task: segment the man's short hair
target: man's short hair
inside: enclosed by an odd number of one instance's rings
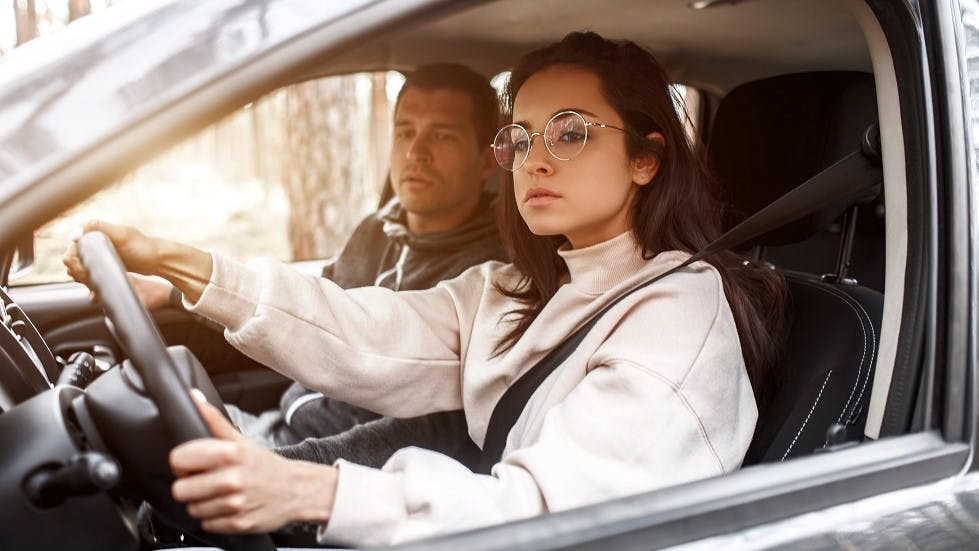
[[[419,66],[414,70],[405,73],[406,80],[399,93],[395,106],[395,113],[405,91],[410,88],[428,91],[439,89],[449,89],[463,93],[471,99],[472,107],[472,122],[477,140],[477,144],[480,149],[490,145],[499,128],[500,114],[498,95],[489,83],[487,78],[465,65],[453,63],[439,63]]]

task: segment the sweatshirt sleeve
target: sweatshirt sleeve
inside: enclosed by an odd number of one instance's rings
[[[582,506],[721,474],[737,468],[749,443],[757,414],[743,363],[729,359],[741,351],[729,310],[706,305],[695,326],[671,324],[670,320],[653,321],[656,311],[639,306],[631,312],[641,318],[624,325],[592,357],[594,364],[565,398],[544,413],[539,434],[512,448],[488,475],[475,474],[451,458],[414,448],[398,451],[380,471],[340,462],[338,488],[332,519],[319,533],[321,541],[348,541],[363,545],[390,544],[441,533],[464,530]],[[678,340],[680,332],[702,346],[680,355],[657,356],[634,346],[627,352],[614,352],[624,340],[635,342],[639,333],[651,347]],[[684,365],[664,364],[662,358],[681,358]]]
[[[455,282],[456,287],[474,287],[453,292],[442,286],[427,290],[396,293],[378,286],[344,290],[327,279],[305,276],[278,262],[264,259],[242,264],[214,254],[212,278],[200,298],[190,309],[222,324],[229,342],[248,356],[322,393],[385,415],[407,417],[461,408],[460,369],[460,319],[471,323],[474,304],[462,304],[458,301],[480,296],[484,278],[479,270],[470,270],[468,279]]]

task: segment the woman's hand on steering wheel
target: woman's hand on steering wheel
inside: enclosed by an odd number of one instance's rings
[[[197,248],[165,239],[147,236],[135,228],[96,220],[85,222],[81,229],[81,233],[69,246],[64,256],[63,261],[71,277],[79,282],[88,284],[88,276],[79,256],[77,242],[82,236],[90,232],[101,232],[107,237],[113,246],[126,271],[137,274],[161,276],[179,289],[187,300],[194,302],[199,299],[211,276],[212,262],[210,254]],[[144,305],[154,307],[141,296]]]
[[[112,243],[119,257],[128,271],[144,274],[154,274],[159,263],[160,255],[159,240],[145,235],[140,231],[132,227],[114,224],[99,220],[90,220],[81,226],[81,233],[72,241],[63,257],[63,262],[72,278],[86,284],[88,277],[79,257],[76,241],[84,234],[94,231],[100,231],[106,235]]]
[[[241,434],[214,406],[195,394],[194,400],[215,438],[196,439],[178,446],[171,451],[169,458],[171,468],[177,478],[172,487],[173,498],[187,504],[188,513],[202,521],[204,530],[222,533],[247,533],[272,531],[292,521],[328,522],[336,491],[337,469],[331,466],[286,459]]]

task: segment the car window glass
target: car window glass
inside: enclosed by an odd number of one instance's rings
[[[389,153],[391,110],[404,79],[398,72],[383,72],[327,77],[284,87],[248,105],[167,150],[35,232],[36,261],[31,271],[14,279],[13,285],[68,281],[61,259],[72,231],[86,220],[95,218],[136,226],[147,233],[163,236],[242,259],[264,256],[288,261],[330,257],[336,252],[361,218],[376,206],[381,188],[386,179]]]

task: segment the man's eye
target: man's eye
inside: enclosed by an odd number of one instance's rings
[[[455,135],[451,133],[441,132],[443,133],[435,133],[435,137],[437,141],[455,141]]]
[[[413,138],[414,133],[412,130],[404,129],[400,130],[396,130],[394,134],[394,138],[398,140],[405,140]]]

